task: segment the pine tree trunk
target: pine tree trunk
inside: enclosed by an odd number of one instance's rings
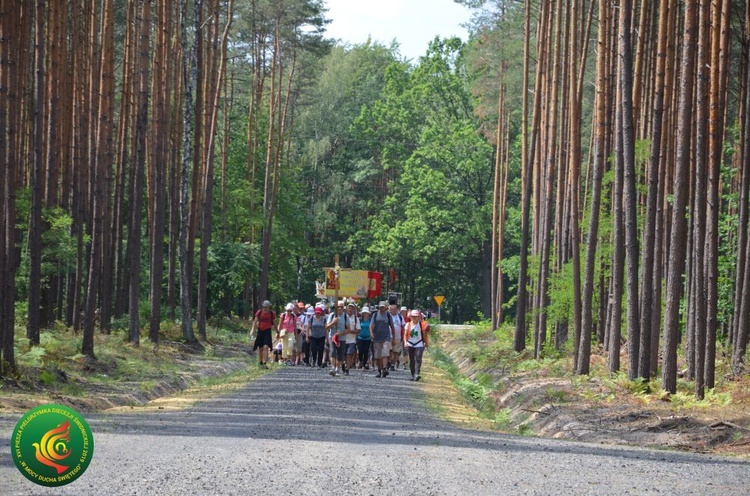
[[[594,156],[591,210],[586,246],[585,268],[581,323],[582,333],[590,335],[593,333],[593,298],[595,271],[595,266],[597,258],[597,245],[599,234],[599,222],[601,203],[602,181],[606,156],[605,144],[607,107],[606,92],[607,70],[606,66],[607,40],[607,28],[609,20],[608,0],[599,0],[599,22],[597,48],[597,84],[595,124],[595,158]],[[600,336],[601,344],[604,336]]]
[[[627,270],[627,301],[629,364],[628,374],[631,381],[637,376],[640,339],[639,299],[638,258],[637,194],[636,188],[634,128],[633,127],[633,66],[631,42],[632,4],[631,0],[623,0],[620,5],[620,40],[619,47],[621,68],[620,73],[622,118],[621,128],[616,131],[622,133],[624,178],[625,226]]]
[[[164,268],[164,236],[166,213],[166,194],[165,187],[167,162],[168,130],[166,122],[167,110],[168,56],[168,45],[170,32],[171,2],[164,0],[158,0],[156,6],[158,14],[157,34],[153,51],[155,55],[152,72],[152,112],[151,145],[152,153],[149,170],[152,195],[150,237],[150,254],[151,268],[149,276],[149,305],[150,309],[149,340],[154,343],[158,343],[161,317],[161,305],[162,283]]]
[[[40,309],[41,300],[42,212],[42,204],[44,196],[43,185],[43,124],[45,77],[44,69],[45,49],[45,20],[46,0],[37,0],[35,14],[35,42],[34,59],[35,63],[33,121],[34,130],[33,139],[33,161],[31,171],[31,177],[29,235],[28,239],[30,264],[27,333],[27,337],[33,345],[38,345],[40,341],[41,314]]]
[[[687,0],[685,4],[684,27],[680,76],[677,133],[674,181],[674,199],[671,226],[666,298],[666,305],[664,313],[664,332],[665,340],[663,357],[662,386],[669,393],[676,393],[677,363],[677,350],[679,335],[680,302],[683,291],[683,275],[685,268],[687,230],[686,209],[688,205],[689,184],[691,125],[693,114],[694,59],[692,55],[697,49],[697,31],[698,25],[697,0]]]
[[[133,141],[133,182],[131,186],[128,233],[127,260],[127,265],[129,273],[128,297],[129,319],[129,343],[140,344],[140,318],[139,314],[140,292],[140,246],[146,153],[146,137],[148,113],[150,34],[150,0],[140,0],[140,19],[138,19],[138,89],[136,109],[135,134]]]
[[[183,119],[182,162],[180,176],[180,209],[181,213],[179,243],[181,325],[184,339],[189,342],[196,342],[192,325],[190,285],[190,272],[188,260],[189,203],[189,181],[191,154],[191,146],[193,135],[193,89],[197,76],[196,58],[197,44],[197,39],[194,40],[190,48],[188,48],[187,29],[187,0],[181,0],[181,43],[183,55],[183,96]],[[199,4],[201,0],[194,0]]]
[[[520,254],[519,283],[514,341],[514,351],[519,352],[524,350],[526,345],[527,327],[526,317],[529,294],[528,289],[528,261],[531,232],[530,222],[531,218],[531,200],[533,184],[533,176],[532,171],[535,158],[541,115],[541,107],[542,103],[541,88],[543,76],[543,64],[538,63],[536,68],[532,133],[527,161],[523,164],[522,191],[523,191],[521,223],[522,227]],[[548,25],[548,9],[544,8],[540,23],[540,33],[546,33]]]
[[[15,241],[15,220],[16,216],[15,199],[15,182],[18,153],[14,117],[19,110],[17,76],[13,70],[20,52],[22,34],[16,30],[20,11],[14,7],[12,0],[0,0],[0,86],[7,90],[0,92],[0,132],[4,134],[0,140],[0,159],[4,163],[0,170],[0,246],[0,258],[5,262],[0,265],[0,376],[16,371],[14,348],[15,325],[15,309],[14,305],[16,264]]]

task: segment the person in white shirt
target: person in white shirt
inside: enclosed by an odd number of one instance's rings
[[[353,368],[355,363],[357,335],[358,335],[361,328],[360,325],[360,320],[357,315],[357,307],[355,303],[351,302],[347,306],[346,315],[347,313],[346,329],[342,344],[344,342],[347,367],[344,371],[344,375],[349,375],[349,370]]]
[[[421,313],[417,310],[410,311],[410,322],[405,326],[404,333],[404,345],[408,351],[411,376],[411,381],[420,381],[421,377],[420,373],[421,369],[423,352],[429,344],[429,327],[426,322],[422,322]]]

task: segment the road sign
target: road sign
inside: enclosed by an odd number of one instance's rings
[[[439,307],[440,306],[441,306],[443,301],[445,297],[443,296],[434,296],[434,298]]]

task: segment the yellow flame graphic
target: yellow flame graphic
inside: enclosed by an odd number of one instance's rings
[[[68,457],[70,453],[66,443],[70,441],[70,425],[67,420],[55,428],[50,430],[44,434],[40,442],[32,444],[36,451],[36,459],[43,464],[52,467],[57,471],[58,475],[66,471],[69,467],[56,463]]]

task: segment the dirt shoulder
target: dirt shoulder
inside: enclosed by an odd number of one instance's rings
[[[573,368],[560,360],[510,364],[508,355],[502,353],[490,333],[467,335],[464,330],[453,332],[441,330],[438,351],[447,354],[460,375],[454,374],[453,381],[465,399],[480,399],[483,391],[491,405],[479,405],[484,414],[485,427],[523,434],[612,445],[624,445],[750,457],[750,381],[722,383],[702,401],[695,401],[689,391],[668,395],[658,389],[658,380],[653,384],[633,383],[623,376],[611,377],[604,372],[604,357],[594,355],[595,372],[590,376],[576,376],[567,372]],[[461,378],[467,378],[475,386],[460,384]],[[520,363],[524,358],[516,356],[515,360]],[[459,423],[466,420],[458,416]]]
[[[262,373],[254,367],[256,359],[248,353],[248,344],[240,342],[217,344],[207,343],[189,346],[175,341],[163,341],[156,347],[147,343],[138,348],[117,346],[116,350],[93,360],[79,356],[47,361],[39,367],[23,367],[18,375],[0,379],[0,413],[20,413],[40,404],[53,402],[70,406],[82,412],[139,408],[170,409],[186,407],[207,396],[238,387]]]

